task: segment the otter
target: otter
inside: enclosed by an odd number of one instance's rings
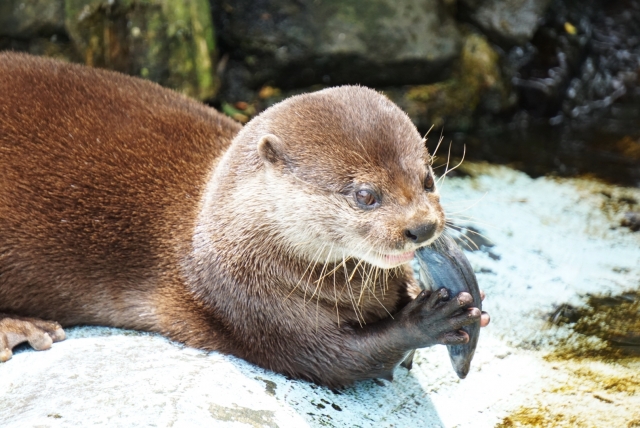
[[[446,223],[425,143],[406,114],[382,94],[362,86],[344,86],[292,97],[265,110],[243,127],[209,107],[150,82],[112,72],[14,53],[1,53],[0,58],[0,314],[0,359],[9,360],[13,346],[27,340],[35,349],[46,349],[65,336],[63,326],[102,325],[155,332],[190,346],[234,355],[264,368],[331,387],[342,387],[367,378],[391,378],[394,370],[416,349],[437,344],[454,345],[469,341],[461,327],[488,320],[467,292],[449,297],[446,288],[431,292],[419,290],[408,264],[416,250],[437,240]]]

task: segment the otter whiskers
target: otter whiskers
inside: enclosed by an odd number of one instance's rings
[[[333,289],[334,307],[338,324],[340,323],[340,308],[343,302],[342,296],[346,293],[356,319],[361,326],[365,323],[365,317],[364,308],[368,299],[375,300],[386,313],[391,316],[390,312],[378,295],[384,296],[389,287],[389,276],[397,274],[397,267],[389,268],[381,268],[372,263],[365,261],[373,254],[377,258],[383,258],[384,254],[373,248],[368,242],[369,236],[364,236],[347,255],[344,250],[336,250],[336,243],[326,243],[318,246],[297,282],[284,299],[290,298],[299,288],[303,295],[304,306],[316,299],[316,333],[319,324],[320,300],[327,300],[327,295],[323,288],[328,287],[327,291]],[[336,277],[340,269],[344,274],[344,283],[342,290],[338,290]],[[291,245],[301,246],[306,244],[299,242]],[[336,261],[334,256],[341,253],[341,257]],[[353,260],[352,267],[347,265]],[[360,254],[357,258],[352,254]],[[357,277],[358,281],[354,282]]]
[[[444,183],[444,179],[446,178],[447,174],[461,166],[464,161],[466,154],[466,145],[463,145],[463,153],[462,158],[458,164],[454,167],[450,169],[449,170],[449,165],[451,153],[451,148],[452,146],[450,142],[447,160],[446,167],[444,174],[438,179],[436,183],[440,185],[440,182]]]
[[[326,246],[324,245],[318,249],[314,255],[311,262],[307,266],[307,267],[301,276],[297,283],[291,291],[285,298],[285,300],[289,298],[295,291],[305,279],[307,273],[313,264],[313,268],[311,269],[310,276],[313,270],[317,264],[318,258]],[[307,287],[305,285],[305,298],[306,296],[306,291]],[[312,261],[315,260],[315,264],[314,261]]]

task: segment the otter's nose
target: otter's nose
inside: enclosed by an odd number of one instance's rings
[[[413,242],[419,244],[424,242],[431,238],[434,234],[436,230],[436,225],[432,223],[426,223],[417,226],[413,228],[407,229],[404,231],[406,237]]]

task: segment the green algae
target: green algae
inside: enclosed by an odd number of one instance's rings
[[[214,74],[215,41],[210,9],[207,0],[122,0],[111,2],[104,0],[65,0],[65,23],[71,39],[85,64],[114,70],[148,79],[198,99],[207,99],[214,96],[218,88],[218,82]]]
[[[499,105],[508,105],[508,89],[504,83],[499,65],[499,55],[482,35],[470,34],[464,40],[460,57],[451,79],[428,85],[418,85],[409,89],[405,96],[408,101],[423,104],[423,109],[436,128],[442,127],[446,121],[451,127],[451,120],[455,120],[454,128],[462,129],[470,127],[473,115],[485,96],[490,94],[500,100]]]

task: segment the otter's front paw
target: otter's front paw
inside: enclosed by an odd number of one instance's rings
[[[451,345],[457,345],[467,343],[469,339],[469,335],[460,328],[479,321],[481,317],[481,310],[472,306],[473,298],[469,293],[463,292],[450,299],[448,291],[443,288],[433,292],[425,290],[399,312],[396,318],[402,327],[409,346],[415,348],[429,347],[436,344]]]
[[[56,322],[46,321],[34,318],[28,318],[4,314],[0,313],[0,362],[4,362],[10,359],[13,355],[12,350],[15,346],[26,341],[36,350],[45,350],[50,348],[53,342],[58,342],[65,339],[65,333],[60,324]]]

